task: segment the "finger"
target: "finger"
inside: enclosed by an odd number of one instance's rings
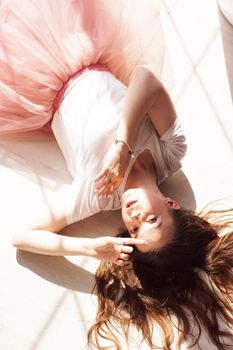
[[[119,260],[116,260],[115,264],[117,264],[119,266],[123,266],[127,263],[123,260],[117,259]]]
[[[100,182],[95,184],[95,186],[96,190],[101,191],[103,189],[108,189],[108,191],[111,185],[112,187],[112,183],[108,181],[102,181]]]
[[[119,187],[119,183],[116,183],[112,185],[109,191],[109,194],[111,194],[115,192],[118,188]]]
[[[113,182],[112,180],[113,184],[113,185],[111,189],[110,190],[110,194],[114,193],[120,186],[122,182],[123,178],[121,177],[116,178]]]
[[[105,194],[106,196],[111,194],[110,189],[110,187],[108,183],[104,184],[98,191],[97,189],[98,195],[104,196]]]
[[[96,189],[99,195],[107,195],[107,196],[112,194],[113,193],[114,193],[117,188],[116,184],[112,182],[106,182],[108,183],[103,183],[101,188],[101,183],[100,185],[96,185]]]
[[[95,188],[98,192],[102,191],[102,189],[106,191],[104,192],[109,192],[105,194],[110,194],[115,191],[115,182],[111,179],[107,178],[107,179],[104,178],[103,180],[98,183],[95,184]]]
[[[146,244],[145,240],[133,238],[121,238],[116,237],[114,242],[115,244],[134,245],[142,245]]]
[[[96,182],[97,182],[104,178],[105,177],[107,177],[109,172],[110,171],[106,170],[102,172],[98,175],[97,176],[94,180]]]
[[[122,245],[121,251],[122,253],[126,253],[129,254],[133,252],[133,247],[132,246]]]
[[[119,259],[126,261],[129,260],[129,254],[121,253],[119,257]]]
[[[109,194],[109,196],[113,194],[116,190],[117,188],[115,184],[111,185],[110,187],[108,187],[106,195],[108,196]]]
[[[110,181],[112,180],[108,177],[106,176],[104,176],[104,177],[97,181],[95,181],[95,187],[100,187],[102,185],[106,184]]]
[[[101,182],[97,184],[95,184],[95,189],[99,191],[101,191],[101,189],[103,189],[108,186],[108,183],[107,183],[103,181],[104,182]]]

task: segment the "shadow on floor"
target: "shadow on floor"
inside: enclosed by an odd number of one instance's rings
[[[170,197],[175,200],[179,202],[183,208],[195,211],[196,207],[196,202],[193,190],[192,189],[191,185],[188,179],[182,170],[178,170],[176,173],[167,179],[160,185],[160,189],[164,196]]]
[[[93,294],[93,288],[95,283],[94,274],[74,264],[63,257],[48,256],[36,254],[31,253],[18,250],[17,253],[17,262],[22,266],[30,270],[34,273],[38,275],[42,278],[50,282],[60,286],[67,289],[84,293]]]

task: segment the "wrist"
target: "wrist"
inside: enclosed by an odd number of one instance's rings
[[[113,142],[114,145],[119,148],[121,152],[127,152],[130,157],[134,157],[134,152],[133,150],[127,141],[123,140],[125,139],[116,138]]]
[[[80,240],[82,240],[81,246],[82,252],[83,253],[79,255],[81,255],[90,257],[98,259],[98,254],[96,248],[96,238],[80,238]]]
[[[63,248],[64,248],[67,255],[82,256],[92,256],[92,254],[91,241],[94,239],[87,238],[69,237],[65,237],[63,240]]]

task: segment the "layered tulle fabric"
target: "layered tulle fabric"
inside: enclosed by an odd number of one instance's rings
[[[18,132],[40,128],[50,121],[54,112],[54,101],[59,92],[70,78],[84,67],[95,64],[104,64],[120,80],[127,85],[137,65],[149,65],[156,74],[161,77],[164,65],[164,42],[159,14],[159,8],[161,0],[6,0],[0,0],[0,133]]]

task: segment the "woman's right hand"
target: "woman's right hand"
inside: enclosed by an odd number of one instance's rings
[[[137,239],[131,238],[124,238],[107,236],[105,237],[101,237],[90,239],[89,246],[88,248],[91,256],[97,259],[104,261],[112,262],[120,266],[124,266],[124,265],[129,259],[129,254],[133,252],[133,247],[130,245],[142,245],[146,244],[144,240]]]
[[[129,155],[129,151],[128,146],[121,142],[113,143],[110,148],[106,155],[103,166],[100,172],[95,179],[95,189],[100,196],[109,195],[116,191],[116,190],[120,185],[125,175],[129,160],[130,159]]]

